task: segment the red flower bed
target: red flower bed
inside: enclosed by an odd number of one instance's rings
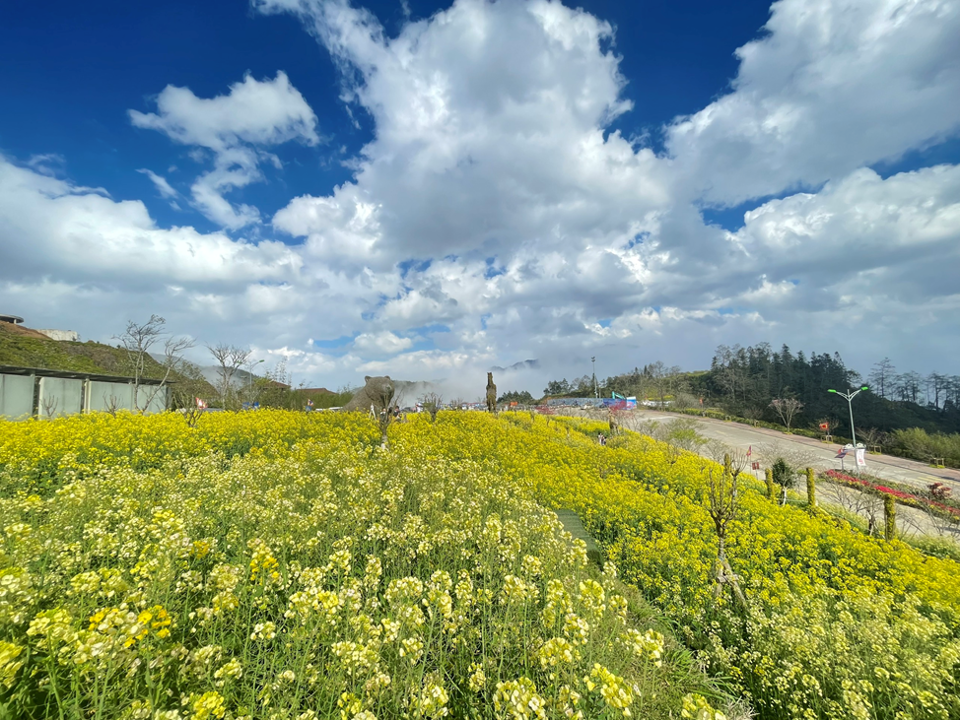
[[[930,499],[863,479],[854,477],[832,469],[824,472],[825,476],[847,485],[864,487],[875,492],[889,494],[911,505],[923,507],[932,507],[960,519],[960,509]]]

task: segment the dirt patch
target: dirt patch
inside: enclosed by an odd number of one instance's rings
[[[35,330],[10,323],[2,322],[0,325],[0,333],[6,332],[15,335],[45,340],[50,340],[47,336]]]

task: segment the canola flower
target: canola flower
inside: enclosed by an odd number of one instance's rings
[[[826,514],[767,502],[762,484],[741,476],[740,515],[729,530],[727,554],[749,600],[745,609],[714,593],[715,536],[706,508],[706,478],[714,463],[629,433],[597,447],[598,422],[517,414],[446,413],[391,426],[387,452],[373,423],[359,415],[264,413],[210,416],[191,430],[176,416],[100,416],[0,425],[0,701],[32,718],[63,707],[65,717],[91,716],[90,708],[114,707],[119,715],[220,712],[215,701],[192,708],[208,692],[222,696],[224,717],[437,717],[470,715],[512,717],[723,717],[716,694],[678,673],[668,637],[637,618],[645,613],[620,582],[635,588],[676,626],[684,642],[764,718],[960,718],[960,565],[868,537]],[[571,543],[546,508],[575,509],[611,561],[602,574],[589,570],[583,547]],[[162,607],[171,623],[156,629],[139,614]],[[89,628],[91,617],[113,611],[105,631]],[[84,679],[105,671],[109,681],[93,686]]]
[[[669,641],[637,618],[638,603],[611,570],[603,576],[588,564],[584,544],[569,537],[551,511],[536,503],[523,483],[505,482],[478,460],[445,458],[413,445],[381,450],[375,425],[363,416],[263,412],[212,417],[191,429],[177,416],[101,416],[0,425],[0,562],[0,707],[17,718],[141,718],[156,720],[276,718],[437,718],[492,715],[504,683],[535,683],[538,691],[525,700],[526,711],[545,718],[676,715],[684,692],[708,685],[692,671],[662,662]],[[587,690],[596,662],[627,688]],[[623,652],[634,636],[660,640],[655,654]],[[686,679],[670,683],[673,672]]]
[[[624,578],[678,625],[682,637],[712,670],[731,680],[762,718],[960,718],[960,688],[956,671],[960,648],[960,566],[951,560],[930,557],[899,542],[888,543],[862,535],[845,522],[789,505],[781,508],[765,500],[763,484],[741,475],[740,516],[731,529],[726,551],[750,601],[744,612],[725,596],[714,598],[713,566],[718,551],[707,508],[706,475],[722,470],[710,461],[628,432],[600,449],[594,439],[607,426],[593,421],[509,413],[496,420],[474,414],[450,413],[434,426],[419,424],[398,428],[395,443],[407,442],[452,460],[481,457],[490,471],[522,487],[545,506],[576,510]],[[560,623],[571,642],[588,635],[589,615],[564,612],[564,597],[548,595],[543,622],[551,628]],[[648,652],[637,633],[624,635],[623,643],[641,656]],[[716,712],[705,699],[696,713],[709,718]],[[656,660],[655,648],[647,657]]]

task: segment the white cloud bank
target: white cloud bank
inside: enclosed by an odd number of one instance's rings
[[[960,131],[960,4],[949,0],[781,0],[773,4],[765,36],[736,50],[741,64],[731,92],[689,117],[680,119],[668,128],[667,147],[677,161],[690,188],[709,202],[730,205],[800,186],[814,186],[880,160],[896,159],[909,150],[935,142]]]
[[[940,166],[882,178],[865,166],[956,133],[960,107],[957,4],[929,0],[902,3],[843,0],[782,0],[774,5],[766,36],[739,49],[741,68],[730,92],[695,114],[666,127],[668,153],[660,157],[607,130],[612,119],[630,111],[608,23],[548,0],[464,0],[389,37],[371,14],[338,0],[258,0],[255,8],[296,13],[343,69],[342,99],[370,114],[375,136],[355,160],[355,178],[325,195],[296,197],[271,219],[278,236],[294,243],[255,242],[186,228],[158,229],[140,202],[121,202],[0,158],[0,303],[95,336],[114,333],[128,317],[158,312],[200,339],[255,345],[265,356],[284,357],[313,384],[336,386],[376,372],[414,379],[444,376],[482,387],[487,367],[538,357],[540,368],[505,373],[499,387],[541,390],[544,378],[588,373],[591,355],[604,375],[659,359],[693,368],[705,366],[718,343],[766,341],[821,351],[838,349],[861,370],[885,354],[904,366],[956,372],[960,316],[960,167]],[[176,142],[212,151],[216,166],[192,187],[193,203],[230,230],[259,220],[257,209],[229,205],[223,193],[259,178],[264,147],[293,140],[309,145],[319,142],[314,114],[281,72],[272,82],[246,78],[217,99],[199,99],[186,89],[168,87],[157,100],[157,114],[130,113],[134,124],[162,131]],[[749,212],[737,233],[705,224],[697,207],[756,199],[797,187],[816,188],[765,203]],[[317,350],[308,340],[355,338],[338,349]]]
[[[259,221],[259,210],[249,205],[232,206],[224,197],[225,193],[263,179],[258,165],[265,159],[279,166],[279,159],[257,148],[296,140],[312,146],[319,143],[315,115],[298,90],[291,85],[285,73],[279,71],[273,80],[259,81],[248,75],[242,81],[231,86],[229,94],[208,99],[196,97],[188,88],[168,86],[156,97],[157,114],[129,110],[130,121],[137,127],[159,131],[181,144],[211,150],[214,155],[214,169],[200,176],[192,187],[193,202],[198,209],[211,220],[228,229],[235,230]],[[148,174],[164,196],[173,189],[152,172]]]

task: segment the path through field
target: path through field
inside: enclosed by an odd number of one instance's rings
[[[703,418],[694,418],[699,426],[698,432],[707,438],[719,440],[732,447],[746,449],[752,446],[754,458],[766,464],[768,455],[775,454],[779,450],[804,457],[809,465],[821,470],[832,469],[841,470],[841,461],[834,458],[840,445],[835,443],[827,444],[811,438],[787,434],[764,428],[755,428],[739,423]],[[960,496],[960,471],[949,469],[937,469],[916,461],[887,455],[868,454],[866,471],[874,476],[899,482],[925,490],[934,482],[941,482],[951,487],[955,496]],[[640,422],[661,422],[690,416],[671,413],[640,410],[635,414]],[[844,467],[848,472],[853,469],[854,461],[849,455]]]
[[[731,447],[745,450],[752,447],[751,459],[760,461],[765,468],[778,456],[783,456],[796,466],[809,466],[819,470],[833,469],[841,470],[841,461],[835,458],[839,445],[835,443],[829,444],[807,437],[786,434],[764,428],[755,428],[744,424],[657,411],[637,410],[633,419],[634,423],[665,422],[678,418],[696,419],[698,431],[704,437],[720,441]],[[926,490],[933,482],[941,482],[952,488],[954,497],[960,496],[960,470],[933,468],[922,463],[889,455],[869,454],[866,470],[870,475]],[[821,501],[836,505],[868,519],[872,516],[879,519],[878,527],[882,530],[883,511],[878,499],[844,486],[819,483]],[[919,509],[898,505],[901,530],[907,534],[921,533],[936,536],[946,535],[960,540],[957,528]],[[845,468],[849,473],[856,463],[851,455],[845,462]]]

